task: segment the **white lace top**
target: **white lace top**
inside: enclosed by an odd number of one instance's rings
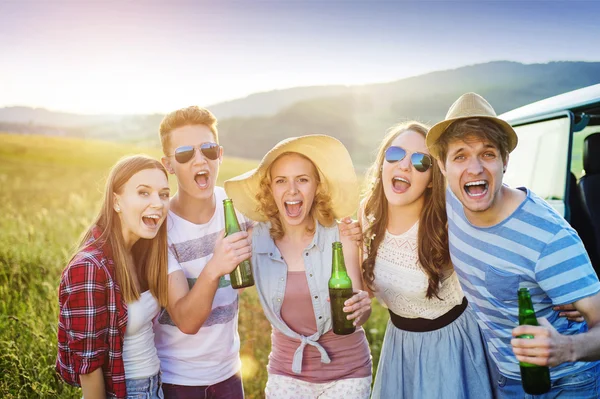
[[[417,244],[418,222],[406,232],[400,235],[394,235],[387,232],[378,249],[374,273],[374,293],[380,303],[387,307],[397,315],[408,318],[417,318],[434,319],[446,313],[452,308],[462,302],[463,294],[456,274],[453,270],[441,281],[441,285],[438,295],[442,300],[435,297],[428,299],[426,295],[428,284],[428,277],[422,268],[418,258]]]

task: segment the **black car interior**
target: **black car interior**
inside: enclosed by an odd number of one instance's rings
[[[578,181],[571,171],[569,179],[569,191],[568,204],[570,211],[570,222],[573,228],[577,231],[585,246],[597,275],[600,276],[600,133],[592,133],[585,138],[583,144],[583,166],[585,173]],[[600,106],[596,104],[594,108],[583,111],[574,111],[576,127],[582,124],[586,127],[600,125]]]

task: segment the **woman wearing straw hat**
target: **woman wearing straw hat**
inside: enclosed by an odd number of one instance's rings
[[[371,383],[371,358],[369,348],[362,325],[370,315],[370,300],[362,288],[359,266],[358,248],[351,238],[340,235],[335,220],[352,214],[356,211],[358,200],[358,183],[351,159],[345,147],[336,139],[323,135],[311,135],[283,140],[267,153],[257,168],[225,182],[225,189],[239,210],[251,219],[259,222],[252,232],[252,259],[259,298],[265,314],[272,325],[272,350],[269,358],[266,397],[271,399],[295,397],[310,398],[369,398]],[[358,328],[350,335],[341,336],[333,334],[328,293],[328,281],[331,275],[332,243],[341,240],[347,268],[357,294],[347,301],[345,310]]]
[[[483,341],[474,316],[465,299],[450,260],[444,201],[444,178],[424,143],[428,128],[418,122],[409,122],[392,128],[379,147],[377,158],[370,171],[371,186],[359,212],[365,235],[365,253],[363,265],[363,278],[380,302],[389,308],[390,318],[386,331],[373,392],[372,398],[477,399],[492,398],[492,391]]]

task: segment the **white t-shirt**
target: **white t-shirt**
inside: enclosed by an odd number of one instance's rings
[[[222,277],[213,301],[211,313],[199,331],[193,335],[184,334],[177,328],[165,309],[155,321],[155,342],[161,364],[162,381],[166,383],[189,386],[202,386],[215,384],[227,379],[239,371],[241,364],[239,356],[240,341],[237,329],[238,315],[238,292],[231,287],[228,275]],[[209,222],[200,225],[192,223],[169,211],[167,222],[169,249],[169,274],[182,269],[191,287],[213,255],[215,242],[221,230],[225,228],[223,207],[222,202],[227,197],[223,188],[215,186],[216,208],[215,213]],[[245,217],[236,211],[240,227],[244,230],[253,224]]]
[[[158,373],[160,367],[160,363],[154,343],[154,336],[152,320],[161,310],[157,301],[150,291],[145,291],[140,296],[139,300],[127,304],[128,321],[124,338],[122,355],[127,379],[151,377]]]

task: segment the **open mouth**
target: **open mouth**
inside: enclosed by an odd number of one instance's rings
[[[290,217],[295,218],[293,217],[298,217],[301,213],[302,209],[303,201],[297,200],[299,201],[285,201],[284,204],[286,210],[286,214]]]
[[[146,216],[142,216],[142,220],[145,225],[150,228],[156,228],[160,220],[160,216],[158,215],[144,215]]]
[[[469,197],[475,198],[479,198],[487,194],[488,190],[488,182],[484,180],[477,181],[469,182],[464,185],[464,189],[466,193]]]
[[[392,184],[394,192],[399,193],[403,193],[407,191],[410,188],[411,184],[406,178],[400,177],[393,177],[392,180]]]
[[[199,171],[194,177],[194,179],[198,187],[202,188],[200,189],[205,189],[209,187],[209,175],[208,171]]]

